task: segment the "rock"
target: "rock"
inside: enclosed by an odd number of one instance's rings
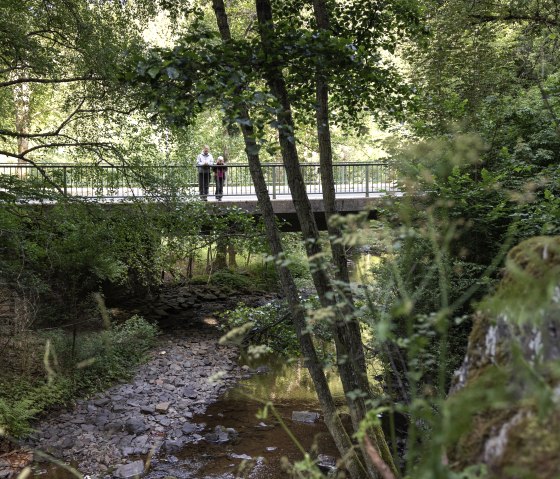
[[[93,403],[95,406],[102,407],[108,404],[109,404],[110,400],[109,398],[101,398],[93,401]]]
[[[292,421],[299,422],[308,423],[312,423],[316,422],[319,418],[320,417],[319,413],[315,412],[305,411],[293,411],[292,414]]]
[[[162,413],[166,413],[168,410],[170,406],[170,402],[162,402],[157,404],[156,403],[155,409],[157,412]]]
[[[184,445],[183,441],[179,440],[166,440],[163,445],[163,449],[167,452],[165,453],[171,454],[176,453],[181,451]]]
[[[560,360],[560,236],[547,236],[528,239],[511,249],[506,258],[506,271],[502,280],[492,293],[478,303],[479,311],[475,314],[463,364],[456,373],[449,400],[456,405],[477,403],[469,419],[470,425],[448,449],[449,460],[460,470],[475,464],[482,464],[488,468],[490,478],[522,476],[545,478],[560,477],[560,464],[558,460],[560,412],[557,407],[546,414],[546,422],[540,418],[535,407],[542,399],[538,390],[519,368],[519,364],[546,383],[551,392],[560,386],[558,376],[552,377],[546,371]],[[487,398],[508,397],[506,405],[498,408]],[[516,393],[508,395],[506,384],[516,385],[511,389]],[[464,414],[465,407],[456,413]]]
[[[317,458],[317,465],[322,471],[327,472],[334,471],[336,468],[336,458],[327,455],[321,454],[319,454]]]
[[[147,430],[148,428],[141,417],[133,417],[128,419],[125,423],[125,430],[132,434],[140,434]]]
[[[237,440],[238,436],[238,432],[232,428],[224,428],[218,425],[215,428],[213,432],[205,434],[204,439],[209,442],[214,443],[221,444],[226,443]]]
[[[120,432],[124,429],[124,424],[122,421],[118,420],[116,421],[110,422],[106,424],[105,423],[104,429],[105,431],[113,433]]]
[[[196,431],[197,429],[197,425],[195,424],[189,423],[185,423],[182,428],[182,432],[185,434],[190,434]]]
[[[233,459],[250,460],[252,459],[252,457],[246,454],[238,454],[232,453],[227,456]]]
[[[153,414],[155,411],[156,410],[154,405],[149,405],[147,406],[142,406],[140,409],[140,411],[144,414]]]
[[[273,429],[275,427],[274,425],[270,425],[263,422],[260,422],[259,424],[255,426],[256,429],[265,431]]]
[[[197,392],[193,387],[188,386],[183,389],[183,396],[191,399],[195,399],[198,397],[198,393]]]
[[[266,447],[266,451],[268,452],[272,452],[278,449],[277,447],[272,447],[273,446],[269,447]]]
[[[116,470],[114,474],[117,478],[125,479],[132,478],[143,475],[144,471],[144,465],[143,461],[139,460],[133,462],[121,465]]]

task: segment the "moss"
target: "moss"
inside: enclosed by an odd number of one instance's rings
[[[537,237],[523,242],[509,252],[506,263],[507,271],[495,294],[485,299],[481,304],[482,311],[475,316],[469,342],[464,387],[447,400],[445,406],[451,430],[447,432],[448,444],[448,455],[454,470],[461,470],[471,465],[487,461],[491,478],[502,479],[560,479],[560,408],[552,403],[550,393],[560,382],[557,368],[558,352],[557,347],[558,307],[553,301],[553,293],[560,283],[560,237]],[[535,345],[539,340],[544,345],[540,352],[539,361],[533,361]],[[493,344],[491,357],[488,350],[489,343]]]
[[[515,410],[509,405],[511,399],[507,390],[508,376],[504,370],[492,365],[487,365],[487,367],[476,370],[476,375],[470,378],[469,383],[458,393],[448,399],[445,406],[449,415],[451,427],[447,434],[448,448],[448,455],[455,468],[459,470],[471,464],[479,463],[486,440],[506,421],[515,414]]]
[[[519,324],[526,323],[538,324],[542,319],[545,307],[549,306],[555,289],[560,281],[560,236],[552,237],[535,237],[522,242],[508,253],[506,261],[506,273],[496,293],[482,302],[481,307],[493,315],[505,314],[509,321],[513,321]]]
[[[546,421],[540,421],[534,410],[528,410],[522,421],[517,424],[510,429],[506,448],[501,460],[492,470],[494,477],[508,479],[527,479],[531,478],[546,479],[557,479],[560,475],[560,411],[556,410],[546,417]]]

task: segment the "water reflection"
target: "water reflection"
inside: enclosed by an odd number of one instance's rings
[[[230,390],[225,394],[224,398],[236,400],[242,397],[250,397],[258,401],[271,401],[275,403],[288,403],[295,400],[300,403],[317,404],[317,398],[311,377],[302,359],[289,359],[275,355],[271,355],[263,359],[251,361],[246,358],[242,358],[241,364],[246,364],[253,368],[266,374],[257,374],[238,387]],[[327,369],[325,373],[331,390],[336,400],[344,401],[344,395],[341,382],[337,374]]]
[[[349,277],[351,282],[365,285],[373,283],[375,280],[375,276],[372,270],[373,267],[378,265],[381,261],[381,256],[368,253],[357,253],[352,256],[348,263]]]

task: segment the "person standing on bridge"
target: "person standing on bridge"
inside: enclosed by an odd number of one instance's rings
[[[208,145],[205,145],[201,153],[196,158],[198,174],[199,192],[200,197],[203,201],[207,201],[208,192],[209,188],[210,176],[210,169],[213,164],[213,157],[209,151]]]
[[[226,178],[227,166],[225,166],[224,160],[223,156],[218,156],[216,164],[212,167],[213,171],[216,185],[215,194],[218,201],[222,201],[224,183]]]

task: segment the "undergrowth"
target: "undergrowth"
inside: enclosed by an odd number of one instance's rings
[[[133,372],[133,368],[144,360],[148,351],[153,345],[158,331],[156,326],[135,315],[125,322],[104,331],[79,334],[74,342],[71,334],[61,331],[44,336],[45,345],[44,368],[46,372],[44,376],[36,378],[6,374],[0,378],[0,427],[7,436],[20,437],[30,432],[30,424],[33,419],[53,408],[68,404],[77,397],[85,396],[106,388],[118,381],[130,378]]]

